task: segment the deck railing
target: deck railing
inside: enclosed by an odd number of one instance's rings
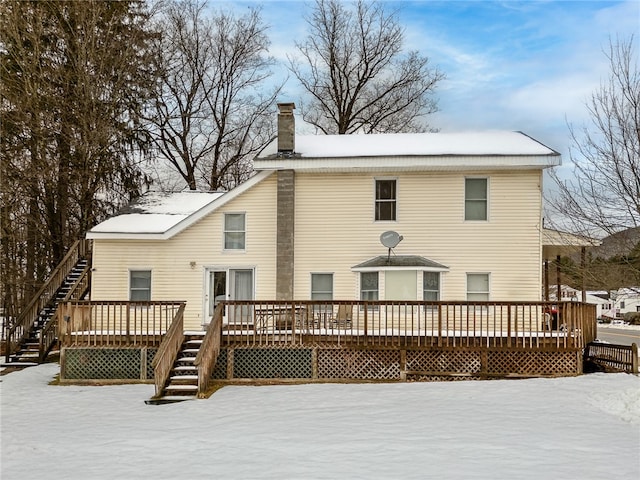
[[[223,345],[343,344],[369,346],[452,347],[494,347],[538,349],[546,348],[555,349],[582,348],[596,337],[595,306],[576,302],[449,302],[349,301],[256,301],[224,301]]]
[[[198,396],[204,395],[209,386],[219,353],[221,344],[223,312],[223,305],[219,304],[215,310],[211,321],[207,328],[207,330],[194,363],[198,371]]]
[[[182,304],[179,308],[154,358],[151,365],[154,369],[154,379],[156,392],[156,396],[160,394],[171,373],[177,353],[178,353],[184,341],[184,334],[183,321],[185,304]]]
[[[185,302],[179,301],[151,301],[147,302],[119,301],[71,301],[60,305],[58,309],[58,337],[63,347],[76,346],[158,346],[182,307],[184,309]]]

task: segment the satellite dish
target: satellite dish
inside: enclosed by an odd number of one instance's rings
[[[382,245],[390,249],[394,248],[402,241],[403,237],[394,231],[386,231],[381,234],[380,239]]]

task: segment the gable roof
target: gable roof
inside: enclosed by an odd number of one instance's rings
[[[560,154],[522,132],[502,131],[485,131],[479,132],[392,134],[311,135],[295,135],[295,152],[291,154],[277,154],[277,139],[268,144],[254,161],[254,169],[292,168],[298,170],[340,170],[363,169],[445,170],[467,168],[483,169],[544,168],[560,165]]]
[[[259,173],[235,188],[227,192],[209,192],[187,191],[172,193],[148,192],[136,200],[112,217],[95,226],[87,233],[86,238],[91,239],[103,238],[118,239],[168,239],[193,224],[274,173],[267,171]]]

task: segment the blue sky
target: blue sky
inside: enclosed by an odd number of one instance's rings
[[[471,1],[391,1],[388,7],[400,9],[400,19],[405,29],[406,48],[418,50],[448,76],[437,89],[440,111],[429,117],[430,125],[443,131],[501,129],[523,131],[561,153],[564,161],[563,171],[568,175],[570,171],[568,122],[578,126],[588,121],[585,103],[608,73],[608,63],[603,51],[608,47],[609,37],[636,35],[636,53],[640,52],[640,1],[535,1],[531,0]],[[294,42],[306,36],[304,16],[311,3],[302,1],[272,1],[242,1],[229,2],[213,1],[213,5],[223,5],[242,10],[249,5],[262,5],[262,16],[270,27],[271,55],[284,63],[278,75],[286,76],[286,55],[295,53]],[[290,78],[282,95],[281,101],[297,101],[300,93],[294,79]]]

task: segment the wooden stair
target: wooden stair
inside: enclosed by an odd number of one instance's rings
[[[81,279],[90,261],[85,258],[80,258],[68,274],[53,296],[39,313],[25,336],[18,343],[17,350],[8,357],[8,362],[4,365],[18,365],[25,366],[36,365],[44,361],[54,345],[44,345],[45,351],[40,352],[40,338],[42,330],[47,326],[54,316],[59,303],[65,300],[68,294]]]
[[[197,398],[198,382],[198,372],[194,362],[199,351],[205,332],[185,332],[184,341],[174,363],[171,373],[160,395],[156,400],[157,403],[165,403],[181,401],[193,399]]]

